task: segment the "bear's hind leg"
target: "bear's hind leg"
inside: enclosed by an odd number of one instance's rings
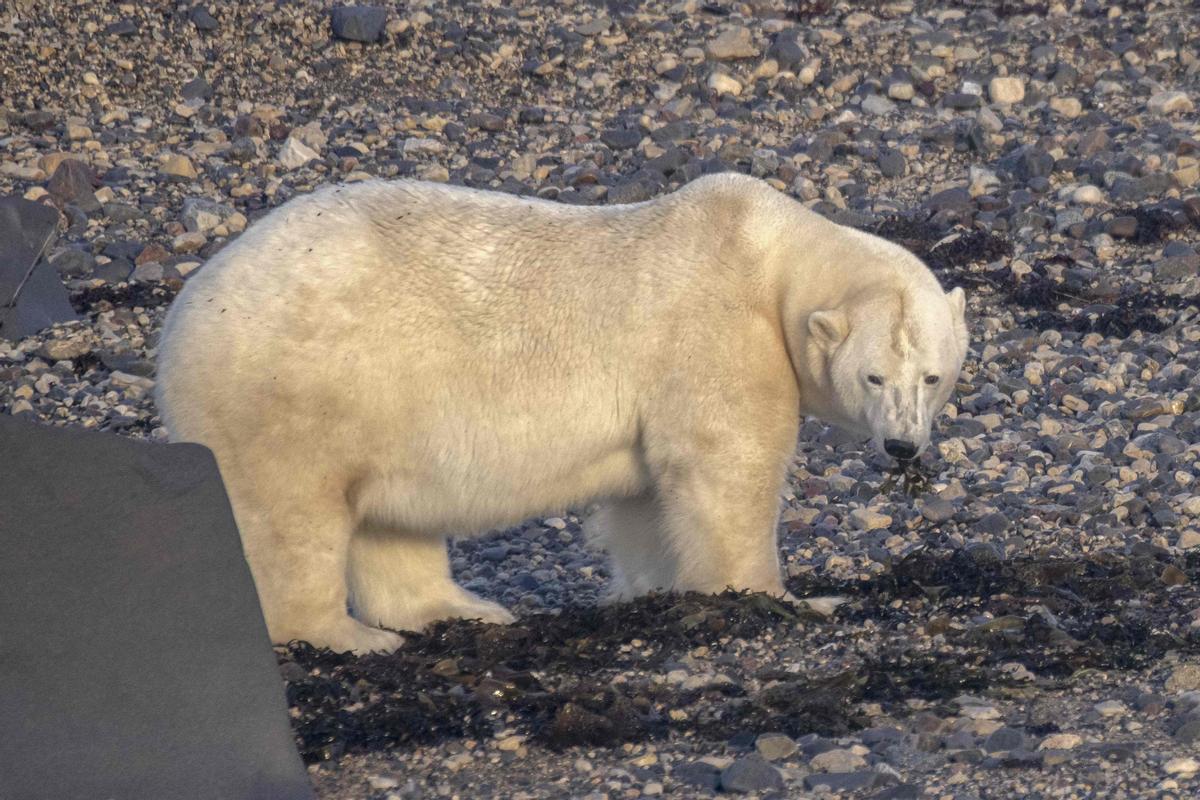
[[[477,596],[455,583],[451,575],[446,541],[443,537],[415,534],[376,524],[363,523],[351,539],[347,577],[353,614],[367,624],[407,631],[420,631],[435,621],[454,618],[477,619],[492,623],[507,624],[514,621],[514,616],[500,605]]]
[[[612,560],[613,574],[611,585],[606,598],[608,602],[628,600],[655,590],[669,591],[675,583],[676,564],[663,524],[660,501],[651,491],[637,496],[612,501],[604,505],[589,517],[584,525],[585,532],[591,539],[608,550]]]

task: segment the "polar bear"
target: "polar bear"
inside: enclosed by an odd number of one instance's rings
[[[614,597],[629,597],[654,589],[717,592],[729,587],[785,595],[776,543],[780,498],[802,415],[813,415],[870,438],[879,449],[900,459],[914,459],[929,442],[931,421],[948,400],[967,348],[963,290],[945,292],[922,261],[895,244],[831,222],[755,178],[718,173],[646,203],[585,207],[405,179],[327,187],[289,201],[260,220],[191,278],[170,309],[160,340],[157,401],[172,439],[203,443],[213,450],[224,478],[273,642],[300,639],[341,651],[394,650],[410,632],[447,617],[511,621],[508,611],[461,588],[451,578],[446,541],[586,504],[602,504],[586,526],[608,549],[614,562]]]

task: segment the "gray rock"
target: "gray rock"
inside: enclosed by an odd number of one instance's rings
[[[623,182],[609,189],[607,199],[610,204],[636,203],[651,199],[655,192],[655,186],[648,181],[638,179]]]
[[[181,219],[188,231],[195,232],[208,232],[222,223],[234,213],[234,209],[226,205],[221,204],[207,198],[189,198],[184,201],[181,215]]]
[[[195,6],[189,13],[188,17],[190,22],[199,30],[205,32],[211,32],[219,29],[219,22],[212,16],[208,9],[202,6]]]
[[[1187,745],[1193,745],[1200,741],[1200,717],[1191,717],[1185,719],[1173,729],[1172,736],[1176,742]]]
[[[250,162],[257,157],[257,146],[251,138],[247,137],[238,137],[231,142],[227,154],[230,160],[240,163]]]
[[[682,763],[672,769],[671,776],[677,782],[691,786],[695,786],[706,789],[715,790],[721,786],[721,771],[706,762],[698,761]]]
[[[16,197],[0,198],[0,338],[15,340],[25,337],[56,323],[77,319],[56,269],[43,259],[55,237],[59,214],[53,207]]]
[[[198,76],[184,84],[181,90],[181,96],[186,100],[190,100],[197,99],[206,100],[212,97],[213,91],[212,86],[202,77]]]
[[[947,94],[943,101],[946,107],[958,110],[966,110],[978,108],[981,104],[981,97],[977,94],[959,92]]]
[[[384,8],[365,6],[341,6],[331,10],[331,27],[334,36],[340,39],[368,43],[377,42],[381,38],[387,18],[387,12]]]
[[[1025,740],[1024,733],[1020,730],[1008,727],[1002,727],[992,732],[984,741],[983,750],[988,753],[1008,752],[1020,749],[1023,745]]]
[[[0,614],[0,639],[5,643],[0,675],[5,699],[0,719],[6,729],[20,721],[22,736],[0,740],[5,797],[83,797],[96,795],[96,787],[130,786],[121,795],[151,797],[275,797],[284,800],[310,800],[314,794],[292,738],[277,665],[227,497],[212,452],[195,444],[152,445],[108,434],[35,425],[0,416],[0,516],[5,552],[0,562],[0,607],[13,608],[35,595],[43,601],[24,615]],[[80,720],[106,725],[104,737]],[[188,758],[162,758],[163,753],[188,753]],[[230,681],[211,681],[213,675],[230,676]]]
[[[1010,525],[1008,518],[1003,514],[999,512],[994,512],[985,515],[976,522],[973,526],[974,530],[984,533],[995,535],[1000,535],[1007,531]]]
[[[853,772],[835,773],[811,774],[804,778],[805,789],[816,790],[820,787],[826,787],[830,790],[837,792],[851,792],[876,786],[881,774],[873,771],[862,770]]]
[[[750,755],[738,759],[720,773],[720,785],[723,791],[745,793],[784,788],[783,778],[778,770],[757,755]]]
[[[104,30],[106,35],[125,37],[135,35],[138,31],[138,25],[132,20],[127,18],[123,18],[107,25]]]
[[[93,271],[95,264],[95,258],[87,251],[71,248],[56,255],[49,263],[64,277],[79,277],[87,275]]]
[[[894,786],[888,787],[871,796],[869,800],[918,800],[921,795],[920,787],[915,784],[907,783],[902,783]]]
[[[810,59],[810,55],[807,49],[802,43],[799,31],[792,29],[787,29],[777,33],[768,50],[767,56],[776,60],[780,68],[784,70],[795,71]]]
[[[127,281],[133,269],[133,265],[127,258],[115,258],[108,262],[94,267],[93,276],[111,284]]]
[[[154,262],[148,262],[136,266],[130,275],[130,281],[143,283],[150,282],[157,282],[163,280],[164,276],[164,268],[160,263]]]
[[[923,502],[920,507],[920,513],[927,520],[934,523],[941,523],[950,520],[954,515],[956,511],[955,507],[949,502],[937,497],[930,497]]]
[[[1138,223],[1136,218],[1131,216],[1118,216],[1109,221],[1106,228],[1107,233],[1115,238],[1131,238],[1136,235],[1138,228]]]
[[[1200,274],[1200,255],[1193,253],[1189,255],[1170,256],[1160,260],[1154,264],[1153,269],[1155,277],[1166,280],[1180,280]]]
[[[115,202],[109,202],[102,205],[103,214],[111,221],[117,223],[126,223],[141,219],[145,216],[141,212],[138,208],[125,203]]]
[[[862,109],[866,112],[876,115],[885,115],[896,109],[895,103],[888,99],[880,95],[870,95],[862,101]]]
[[[907,167],[904,156],[897,150],[893,148],[882,148],[877,158],[877,162],[882,174],[888,178],[894,178],[903,176],[905,174]]]
[[[642,135],[640,131],[631,129],[617,128],[604,131],[601,135],[601,141],[610,147],[619,150],[634,148],[642,140]]]

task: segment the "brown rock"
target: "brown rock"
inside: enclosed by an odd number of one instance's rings
[[[97,211],[101,206],[94,193],[97,182],[94,174],[89,166],[83,162],[72,158],[66,158],[59,163],[47,185],[47,189],[54,198],[65,204],[72,204],[87,212]]]
[[[170,252],[166,250],[163,246],[157,243],[152,243],[145,246],[135,259],[135,265],[140,265],[152,262],[163,263],[170,256]]]

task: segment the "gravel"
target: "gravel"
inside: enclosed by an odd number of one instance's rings
[[[190,274],[268,209],[327,182],[408,175],[581,204],[639,202],[717,169],[753,173],[833,219],[882,234],[922,255],[946,284],[968,289],[972,349],[931,450],[909,475],[818,420],[804,422],[781,521],[781,558],[793,593],[849,597],[830,619],[758,607],[753,599],[663,599],[597,612],[608,568],[580,532],[582,508],[451,546],[456,578],[523,617],[511,630],[454,625],[379,662],[292,650],[279,652],[301,748],[321,797],[687,797],[738,791],[750,796],[1193,796],[1200,786],[1194,748],[1200,737],[1200,391],[1200,228],[1200,42],[1188,0],[1120,4],[1088,0],[980,2],[566,2],[456,3],[434,0],[384,7],[258,1],[167,7],[18,1],[0,13],[0,191],[55,206],[62,218],[47,255],[82,318],[16,341],[0,339],[0,413],[164,441],[152,394],[156,342],[166,306]]]

